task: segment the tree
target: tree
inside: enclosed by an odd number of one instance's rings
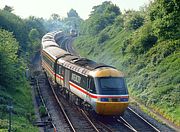
[[[38,29],[30,29],[32,30],[28,33],[30,34],[28,35],[30,40],[33,41],[40,39],[40,35],[38,31],[36,30]]]
[[[124,16],[124,24],[126,28],[131,30],[135,30],[142,26],[144,23],[144,18],[141,14],[142,12],[135,11],[129,10],[131,11],[127,11]]]
[[[21,77],[21,73],[20,72],[18,76],[17,70],[18,72],[20,65],[19,67],[17,55],[18,48],[18,44],[15,38],[14,39],[12,33],[10,33],[4,30],[0,29],[0,86],[7,88],[15,87],[15,84],[14,84],[17,80],[20,75]]]
[[[5,5],[6,6],[2,9],[9,12],[10,12],[14,11],[13,7]]]
[[[77,10],[71,9],[67,14],[68,17],[64,19],[64,21],[63,22],[69,27],[68,32],[73,29],[74,31],[75,29],[77,33],[80,27],[80,25],[82,21],[82,19],[81,19],[76,11]]]
[[[24,20],[12,13],[5,10],[0,10],[0,28],[4,29],[10,32],[13,32],[13,34],[19,43],[21,48],[24,50],[22,51],[26,51],[28,38],[28,31],[25,23]]]
[[[79,16],[77,12],[75,11],[77,10],[71,9],[67,14],[68,18],[72,17],[76,17],[79,18]]]
[[[40,50],[40,35],[38,31],[36,30],[38,29],[32,29],[29,33],[28,35],[31,43],[30,43],[29,47],[31,50],[31,51],[35,52]]]
[[[180,35],[180,15],[179,17],[180,11],[180,1],[176,0],[155,0],[151,5],[149,9],[149,17],[150,19],[153,23],[153,28],[154,32],[159,38],[166,39],[171,39],[175,38],[178,39]]]
[[[37,18],[33,16],[30,16],[29,18],[25,20],[26,26],[29,33],[32,29],[36,29],[39,33],[41,38],[46,32],[45,27],[43,24],[44,20],[41,18]]]
[[[115,20],[118,15],[121,15],[120,9],[115,5],[110,2],[105,1],[105,3],[104,1],[101,5],[95,6],[93,7],[93,11],[91,12],[90,17],[87,22],[87,26],[86,24],[87,27],[88,25],[87,32],[93,35],[96,35],[105,28],[105,27],[110,25],[114,23]]]
[[[61,20],[60,16],[58,14],[54,13],[52,14],[51,15],[51,19],[57,21],[57,20]]]

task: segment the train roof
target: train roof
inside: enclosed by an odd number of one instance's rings
[[[59,46],[55,41],[49,40],[43,40],[42,43],[42,48],[44,49],[48,47],[59,47]]]
[[[84,58],[78,57],[80,56],[75,56],[64,50],[60,48],[58,44],[55,42],[50,40],[54,40],[57,41],[57,39],[64,36],[63,32],[52,32],[54,33],[49,33],[46,37],[46,35],[42,38],[44,38],[44,42],[42,39],[43,50],[46,52],[55,60],[58,58],[58,63],[63,63],[64,66],[71,69],[76,71],[80,73],[83,73],[85,75],[89,75],[87,74],[91,71],[93,72],[92,76],[93,75],[97,74],[98,69],[112,69],[116,70],[117,69],[111,66],[106,65],[102,63],[97,63],[94,61]],[[98,72],[98,76],[100,75]],[[52,36],[53,38],[53,39],[51,38]],[[60,35],[57,35],[58,34]]]
[[[54,59],[61,57],[62,57],[67,54],[70,54],[64,50],[63,50],[58,47],[48,47],[43,50],[49,54],[54,57]]]
[[[55,59],[60,58],[64,60],[65,61],[69,62],[69,63],[77,65],[83,68],[85,68],[89,70],[93,70],[95,69],[104,67],[105,68],[114,68],[114,67],[106,65],[102,63],[97,63],[91,60],[85,58],[81,58],[77,56],[72,55],[68,52],[64,51],[66,50],[61,49],[58,47],[48,47],[45,49],[43,49],[51,55],[55,57]]]
[[[97,63],[94,61],[84,58],[79,58],[75,60],[72,60],[71,63],[73,63],[77,65],[81,66],[88,69],[88,70],[92,70],[103,67],[109,67],[114,68],[111,66],[109,66],[102,63]]]

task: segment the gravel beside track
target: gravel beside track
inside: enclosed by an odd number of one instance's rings
[[[136,129],[136,131],[142,132],[147,131],[156,132],[156,130],[151,126],[145,122],[145,121],[138,117],[138,116],[128,109],[126,109],[126,115],[125,113],[123,117],[131,126],[132,124],[132,127]]]
[[[70,131],[69,127],[62,114],[60,108],[59,110],[59,106],[57,104],[50,87],[46,77],[44,73],[41,73],[38,77],[39,84],[42,95],[45,101],[45,103],[50,114],[52,119],[52,121],[55,125],[56,127],[56,131],[59,132],[66,132]]]
[[[151,117],[145,113],[141,111],[138,107],[132,106],[128,106],[132,109],[146,120],[161,131],[164,132],[174,132],[176,131],[166,125],[157,121],[157,120]],[[129,111],[125,111],[124,117],[125,116],[127,116],[125,115],[130,116],[129,113]]]

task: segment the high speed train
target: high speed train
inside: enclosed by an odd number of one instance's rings
[[[121,71],[119,71],[114,67],[103,64],[97,63],[91,60],[72,55],[72,54],[60,48],[60,47],[56,42],[63,37],[64,37],[64,33],[60,31],[61,32],[54,32],[48,33],[42,37],[42,48],[41,52],[42,60],[42,66],[47,74],[54,82],[60,86],[59,88],[62,92],[65,95],[76,104],[84,107],[95,112],[99,115],[105,115],[109,116],[114,115],[122,115],[128,106],[129,102],[129,97],[124,75]]]

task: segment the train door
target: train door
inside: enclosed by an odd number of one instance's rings
[[[61,82],[62,87],[65,87],[65,81],[64,83],[65,79],[65,69],[62,65],[61,70],[61,74],[63,78],[63,80]]]
[[[65,69],[64,83],[64,87],[65,87],[69,89],[70,88],[69,83],[70,75],[70,71],[67,69]]]
[[[86,99],[89,104],[91,101],[91,96],[90,98],[91,92],[91,83],[92,79],[88,77],[87,83],[88,85],[87,86],[88,94],[86,95]]]

